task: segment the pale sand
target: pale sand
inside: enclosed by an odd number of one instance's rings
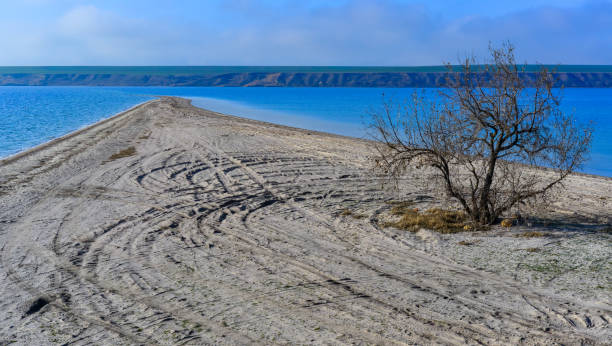
[[[372,149],[367,141],[300,130],[227,116],[191,107],[186,100],[167,98],[155,100],[72,135],[0,163],[0,345],[64,343],[83,344],[432,344],[572,344],[587,343],[604,344],[612,339],[611,234],[597,230],[612,220],[612,179],[573,175],[558,202],[542,212],[558,224],[446,235],[424,230],[414,233],[379,227],[379,221],[388,217],[389,200],[409,200],[422,209],[443,204],[433,190],[429,173],[419,170],[407,175],[399,192],[381,188],[380,180],[371,175],[367,158]],[[545,230],[545,238],[514,238],[521,231]],[[28,312],[39,297],[50,302]],[[354,215],[342,215],[348,207]],[[459,245],[463,239],[474,245]],[[122,151],[134,146],[135,153]]]

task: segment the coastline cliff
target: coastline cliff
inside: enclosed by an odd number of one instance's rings
[[[0,73],[0,86],[205,86],[228,87],[440,87],[446,84],[446,74],[442,72],[238,72],[234,73],[208,74],[140,74],[118,73]],[[556,72],[558,86],[578,88],[605,88],[612,87],[612,72]],[[528,72],[522,75],[528,81],[535,79],[534,73]]]

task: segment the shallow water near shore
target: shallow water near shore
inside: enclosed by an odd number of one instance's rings
[[[73,131],[161,95],[179,96],[191,99],[196,106],[224,113],[291,126],[363,138],[367,138],[367,125],[370,112],[380,109],[384,94],[386,99],[402,102],[410,97],[415,90],[410,88],[228,88],[194,87],[174,88],[156,87],[0,87],[0,157],[5,157]],[[567,111],[575,113],[578,120],[585,123],[592,121],[595,129],[591,158],[581,171],[588,173],[612,177],[612,89],[564,89],[562,107]]]

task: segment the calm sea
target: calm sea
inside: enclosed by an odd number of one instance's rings
[[[78,129],[160,95],[180,96],[192,99],[194,105],[220,112],[292,126],[358,137],[367,137],[366,130],[369,112],[379,110],[384,96],[400,102],[409,98],[415,89],[403,88],[221,88],[198,87],[178,88],[108,87],[0,87],[0,157],[5,157]],[[578,120],[583,122],[594,121],[595,131],[591,158],[582,171],[588,173],[612,177],[612,89],[590,89],[564,89],[562,104],[565,110],[575,112]]]

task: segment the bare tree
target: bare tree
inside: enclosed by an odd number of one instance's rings
[[[516,63],[513,46],[507,42],[500,48],[490,47],[491,62],[476,66],[474,58],[467,58],[459,69],[448,64],[447,87],[439,90],[435,97],[424,97],[414,93],[412,101],[400,109],[386,102],[383,112],[373,114],[372,123],[378,154],[375,160],[376,166],[392,177],[399,177],[410,167],[431,166],[448,196],[458,201],[472,220],[481,224],[492,224],[518,203],[542,195],[561,182],[585,162],[591,142],[591,129],[577,124],[572,115],[563,113],[560,108],[560,90],[553,88],[554,74],[542,67],[537,73],[526,73],[524,67]],[[549,170],[536,169],[542,166]]]

